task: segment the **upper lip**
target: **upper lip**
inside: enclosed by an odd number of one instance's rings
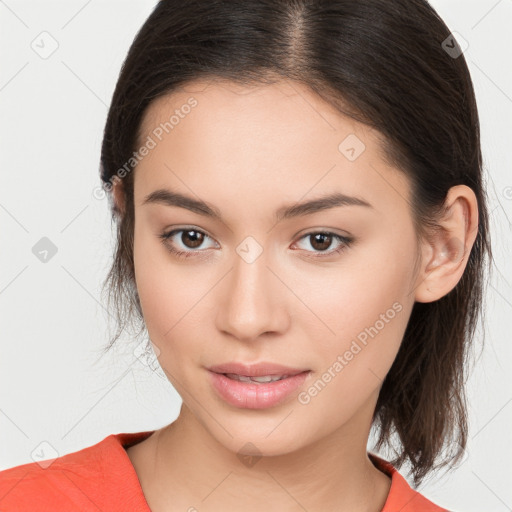
[[[221,364],[208,367],[209,370],[213,372],[222,374],[229,373],[251,377],[281,375],[294,375],[310,370],[289,367],[269,362],[262,362],[254,364],[246,364],[238,362],[229,362],[227,363]]]

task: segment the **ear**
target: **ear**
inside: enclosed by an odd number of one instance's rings
[[[124,216],[125,208],[125,197],[124,190],[121,179],[116,179],[113,183],[112,191],[114,203],[114,209],[120,216]]]
[[[421,246],[422,260],[421,267],[415,283],[415,301],[420,302],[433,302],[449,293],[457,284],[461,278],[466,267],[471,249],[475,241],[478,230],[478,205],[476,197],[472,189],[465,185],[457,185],[449,189],[444,205],[444,213],[438,221],[440,229],[435,231],[428,239],[423,241]]]

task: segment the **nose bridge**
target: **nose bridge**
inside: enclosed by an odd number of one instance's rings
[[[240,339],[249,340],[254,339],[264,332],[277,331],[284,327],[283,321],[286,317],[284,306],[285,301],[280,296],[283,292],[283,286],[268,267],[272,267],[270,251],[265,249],[252,237],[248,237],[237,246],[233,261],[233,268],[224,291],[225,295],[218,319],[220,329],[231,334]]]

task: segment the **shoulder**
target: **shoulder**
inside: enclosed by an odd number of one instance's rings
[[[83,505],[85,497],[89,492],[92,482],[97,482],[104,468],[103,457],[111,445],[111,435],[96,444],[54,459],[20,465],[0,472],[0,511],[17,511],[34,510],[33,506],[38,505],[37,510],[66,510],[72,511],[79,510],[79,506]]]
[[[381,512],[449,512],[448,510],[437,505],[415,490],[411,487],[403,476],[399,473],[395,467],[387,461],[374,454],[369,453],[370,459],[377,468],[387,474],[392,480],[391,486],[388,497]]]
[[[96,510],[118,510],[117,506],[128,506],[132,495],[136,499],[140,498],[137,478],[122,445],[135,436],[139,436],[144,433],[137,434],[112,434],[96,444],[54,459],[38,462],[28,463],[0,471],[0,511],[5,512],[65,512]],[[144,510],[136,507],[131,510]]]

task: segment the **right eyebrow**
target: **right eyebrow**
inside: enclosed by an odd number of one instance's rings
[[[162,204],[167,206],[184,208],[198,214],[214,218],[218,220],[222,220],[222,216],[217,208],[201,200],[196,199],[186,195],[166,189],[157,189],[146,196],[141,205],[152,204]]]

